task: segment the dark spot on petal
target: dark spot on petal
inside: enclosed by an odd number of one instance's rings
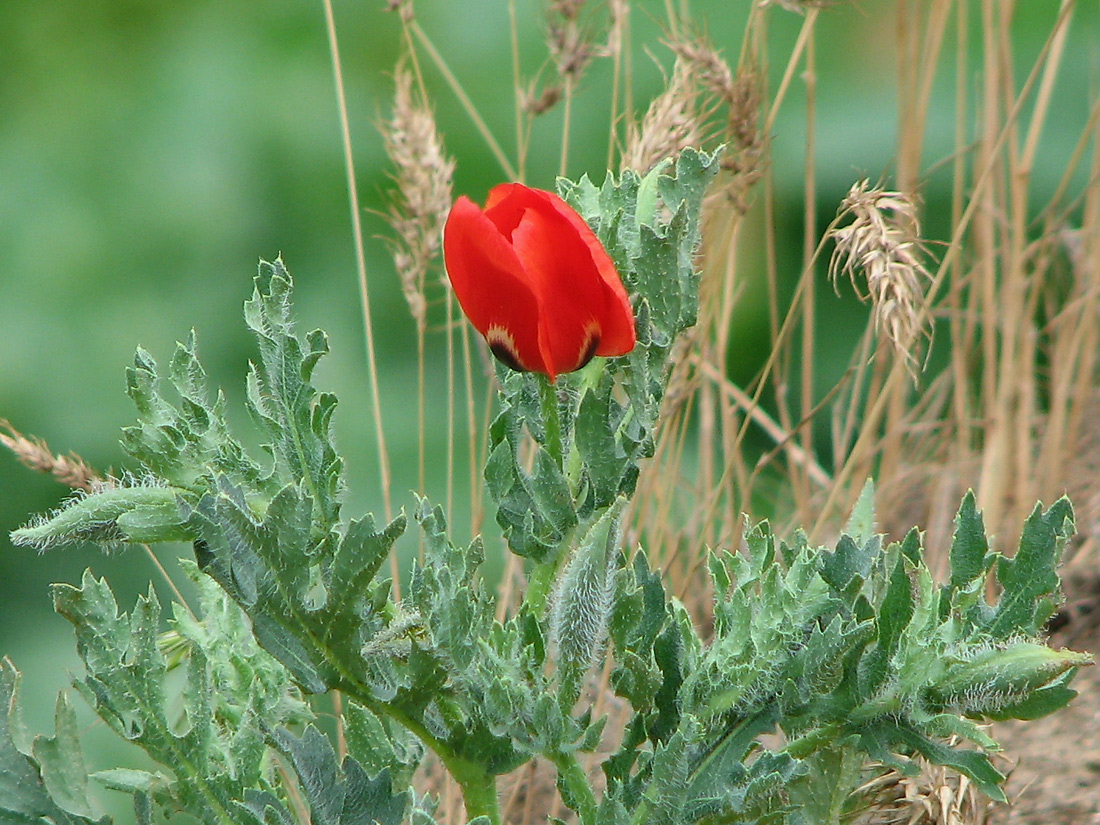
[[[489,343],[489,347],[494,356],[504,364],[511,369],[520,372],[527,372],[528,370],[522,366],[517,356],[508,346],[504,341],[498,340]]]
[[[574,370],[579,370],[588,364],[594,356],[600,344],[600,336],[597,334],[592,336],[585,349],[582,353],[578,363]]]

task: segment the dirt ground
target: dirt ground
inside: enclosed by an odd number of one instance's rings
[[[993,734],[1004,748],[1004,755],[1015,764],[1006,789],[1013,804],[1009,808],[997,812],[991,821],[997,825],[1100,825],[1100,665],[1080,670],[1072,685],[1080,694],[1070,705],[1049,717],[1033,721],[1004,723],[997,726]],[[1053,622],[1050,643],[1054,646],[1090,652],[1100,660],[1100,578],[1095,571],[1088,574],[1068,572],[1065,583],[1068,600]]]

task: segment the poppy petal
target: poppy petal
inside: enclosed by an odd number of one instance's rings
[[[613,262],[603,245],[589,226],[574,209],[553,192],[543,192],[548,200],[559,214],[567,220],[588,247],[594,264],[604,287],[604,309],[600,314],[602,335],[599,348],[595,353],[602,356],[618,356],[630,352],[636,344],[636,335],[633,312],[628,296]]]
[[[579,369],[595,355],[617,356],[629,352],[637,342],[633,314],[628,296],[609,255],[580,215],[555,194],[513,183],[495,186],[488,196],[484,212],[466,198],[457,200],[445,229],[444,253],[455,291],[475,327],[484,334],[496,356],[513,368],[544,372],[553,381],[557,374]]]
[[[553,374],[575,370],[584,365],[598,349],[602,335],[601,316],[605,302],[604,290],[587,246],[564,218],[542,198],[527,207],[512,234],[512,243],[539,303],[540,337],[547,342]]]
[[[459,303],[475,328],[485,337],[494,353],[512,368],[550,373],[548,350],[540,339],[538,298],[512,245],[470,199],[463,196],[457,200],[449,215],[444,228],[444,255],[450,280]]]

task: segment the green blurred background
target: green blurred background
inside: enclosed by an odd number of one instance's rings
[[[348,465],[348,513],[381,509],[354,254],[329,50],[320,2],[212,0],[29,3],[0,0],[0,416],[62,452],[74,450],[97,468],[126,468],[117,433],[133,419],[122,373],[140,344],[162,363],[193,326],[212,384],[225,388],[239,432],[249,425],[241,406],[243,373],[253,349],[240,315],[258,259],[282,254],[297,282],[296,310],[303,329],[324,326],[334,349],[318,371],[318,383],[341,397],[334,425]],[[416,485],[415,336],[383,241],[387,164],[376,125],[388,112],[401,26],[380,0],[338,1],[335,7],[362,200],[383,399],[397,506],[410,506]],[[125,608],[157,578],[140,550],[109,557],[88,546],[43,555],[9,545],[6,533],[67,495],[61,486],[24,468],[0,451],[0,648],[24,673],[25,716],[32,731],[52,730],[52,704],[78,665],[67,623],[52,613],[47,588],[51,581],[77,581],[85,567],[109,578]],[[818,29],[818,125],[819,227],[826,225],[853,180],[889,174],[896,141],[894,2],[868,0],[827,10]],[[417,15],[503,145],[514,157],[513,98],[507,3],[420,0]],[[1052,188],[1085,123],[1098,76],[1098,9],[1094,2],[1079,10],[1039,163],[1038,185]],[[783,277],[794,283],[800,258],[805,129],[804,93],[797,81],[775,127],[774,153]],[[479,199],[503,175],[437,71],[422,57],[440,126],[457,164],[455,190]],[[611,66],[598,59],[582,81],[574,112],[569,174],[602,177],[607,150]],[[640,109],[659,88],[672,58],[662,45],[664,2],[633,4],[635,98]],[[847,362],[867,309],[822,289],[834,349],[821,352],[821,384],[826,387]],[[747,290],[737,325],[736,378],[751,378],[767,351],[762,284]],[[698,26],[735,62],[748,1],[693,2]],[[559,158],[561,107],[535,122],[527,182],[551,189]],[[1016,22],[1018,77],[1024,78],[1058,10],[1052,3],[1021,3]],[[951,153],[954,127],[953,73],[947,44],[925,157],[938,160]],[[545,62],[543,3],[516,0],[523,73],[530,78]],[[771,16],[772,89],[803,19],[778,9]],[[949,201],[949,170],[932,176],[923,194],[933,236]],[[444,426],[429,422],[429,457],[442,454]],[[444,373],[437,357],[428,371],[438,401]],[[441,498],[443,479],[429,478],[428,493]],[[188,548],[158,548],[166,561]]]

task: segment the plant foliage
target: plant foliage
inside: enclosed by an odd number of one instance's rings
[[[405,599],[395,599],[382,567],[407,527],[404,515],[379,528],[371,515],[345,521],[341,512],[342,463],[330,433],[336,399],[311,385],[312,370],[328,348],[322,331],[298,336],[291,315],[291,279],[281,261],[262,263],[245,314],[260,349],[248,376],[248,407],[267,444],[265,460],[253,459],[228,430],[223,396],[208,390],[193,335],[176,352],[163,379],[151,357],[139,350],[127,384],[139,414],[123,442],[138,465],[130,482],[108,486],[13,534],[14,541],[42,547],[91,538],[110,543],[186,538],[196,559],[183,564],[201,594],[195,614],[177,603],[167,632],[153,591],[124,614],[106,582],[92,577],[53,589],[56,609],[72,623],[86,672],[75,685],[110,730],[144,750],[155,767],[87,771],[66,697],[59,698],[56,736],[28,742],[15,713],[15,668],[5,662],[0,683],[7,709],[0,735],[0,821],[98,822],[88,791],[91,783],[132,795],[139,823],[183,812],[204,823],[367,825],[431,824],[433,804],[412,792],[412,774],[430,749],[461,786],[470,823],[500,823],[495,780],[540,756],[555,767],[561,800],[586,825],[753,823],[824,825],[846,821],[872,763],[914,772],[917,759],[960,770],[992,798],[1004,798],[983,721],[1049,714],[1073,698],[1069,682],[1087,655],[1047,648],[1040,635],[1059,597],[1056,565],[1073,523],[1067,500],[1033,512],[1011,559],[991,550],[972,494],[959,508],[948,582],[937,585],[924,562],[919,532],[887,546],[873,531],[873,489],[868,485],[846,533],[829,549],[777,538],[765,522],[748,529],[743,549],[714,551],[709,560],[714,626],[705,637],[639,552],[630,557],[621,547],[621,515],[653,442],[673,341],[696,318],[698,282],[693,265],[702,197],[718,157],[688,151],[642,178],[628,172],[603,184],[560,182],[560,189],[599,233],[634,295],[640,344],[631,355],[594,363],[552,385],[541,377],[500,371],[500,411],[492,425],[485,477],[510,548],[528,561],[530,583],[523,603],[503,621],[479,571],[487,549],[451,543],[443,510],[422,499],[412,510],[425,547]],[[588,701],[588,675],[609,658],[611,688],[631,710],[616,742]],[[340,690],[345,702],[339,743],[313,715],[311,696]],[[599,747],[607,754],[595,783],[578,757]]]

